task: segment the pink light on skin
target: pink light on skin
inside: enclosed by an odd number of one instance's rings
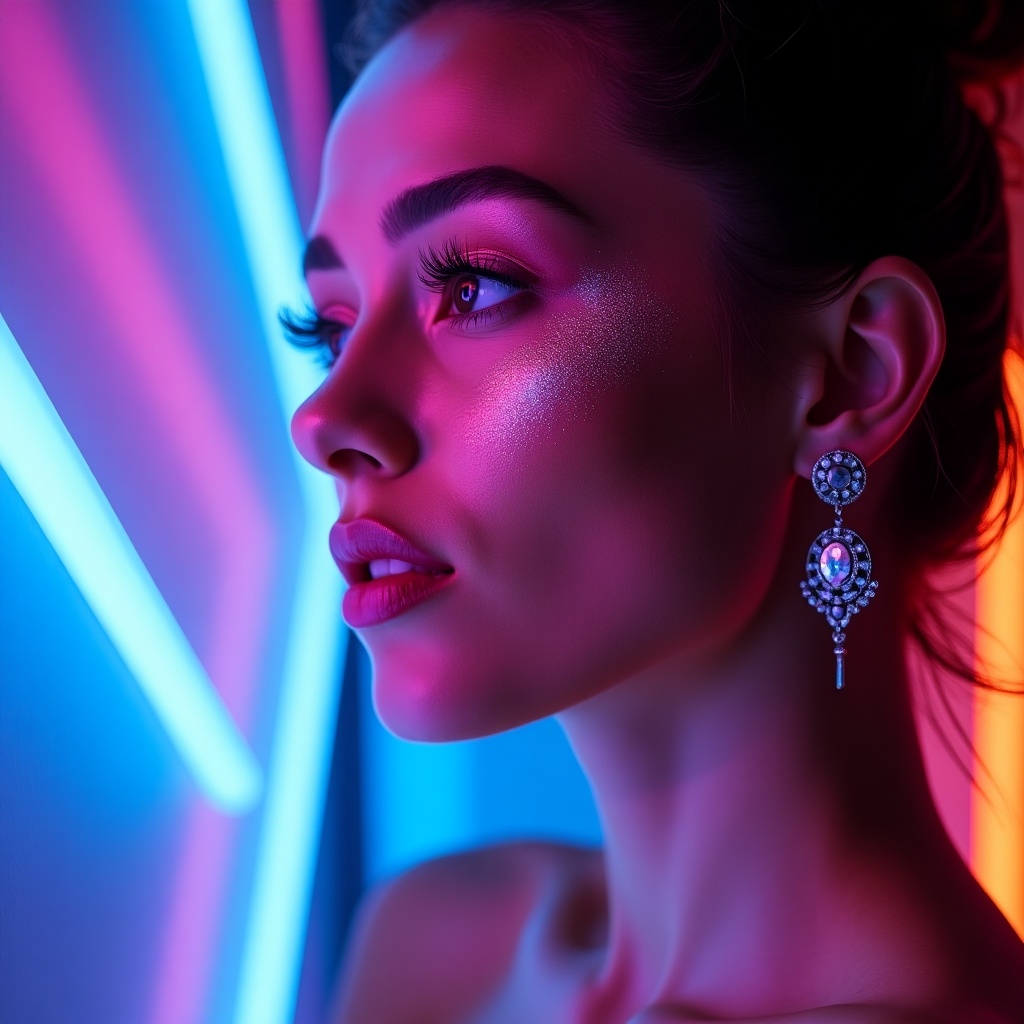
[[[318,3],[314,0],[277,0],[275,11],[281,57],[287,115],[289,151],[296,202],[302,222],[307,223],[312,214],[319,178],[321,154],[330,118],[330,102],[327,87],[329,76],[324,55],[325,49]]]
[[[203,663],[243,733],[249,725],[265,626],[273,552],[273,533],[250,475],[245,447],[235,435],[196,351],[193,332],[140,221],[124,199],[133,193],[120,174],[67,51],[59,22],[43,3],[0,5],[0,96],[7,129],[17,133],[19,145],[34,160],[37,180],[47,189],[54,214],[64,224],[64,237],[109,317],[105,333],[133,386],[143,391],[154,416],[177,449],[191,500],[210,522],[221,561],[211,579],[215,588],[209,643]],[[169,904],[173,907],[161,956],[152,1018],[153,1022],[199,1020],[213,963],[222,884],[236,825],[197,806],[186,825],[181,866]],[[183,415],[182,396],[188,396],[188,415]]]

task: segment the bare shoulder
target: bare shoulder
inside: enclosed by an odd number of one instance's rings
[[[553,887],[560,888],[567,877],[592,870],[600,854],[580,848],[541,843],[514,843],[460,853],[425,862],[370,891],[361,903],[338,985],[330,1024],[428,1024],[454,1021],[470,1012],[500,986],[510,969],[525,924]]]

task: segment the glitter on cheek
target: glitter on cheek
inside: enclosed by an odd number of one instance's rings
[[[658,365],[671,340],[677,320],[675,312],[653,294],[637,267],[587,273],[539,330],[535,340],[522,345],[494,368],[482,385],[477,399],[465,412],[461,426],[462,435],[479,457],[519,456],[529,446],[593,415],[615,391],[640,383],[644,375]]]

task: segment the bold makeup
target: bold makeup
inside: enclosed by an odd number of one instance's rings
[[[330,549],[349,587],[343,599],[342,611],[346,622],[353,628],[362,628],[388,621],[429,598],[451,583],[455,577],[454,568],[421,549],[401,534],[373,520],[357,519],[346,523],[337,522],[330,532]]]
[[[536,344],[523,344],[497,365],[484,386],[481,397],[467,413],[462,426],[474,447],[492,452],[511,445],[518,454],[536,437],[560,428],[568,418],[575,419],[594,411],[610,391],[632,379],[642,365],[650,363],[668,344],[675,327],[675,315],[653,292],[637,266],[586,272],[571,291],[568,303],[539,327]]]

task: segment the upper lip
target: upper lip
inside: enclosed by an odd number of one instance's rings
[[[419,548],[406,538],[390,528],[370,519],[357,519],[349,522],[338,522],[331,528],[329,542],[331,552],[347,583],[353,584],[370,580],[369,564],[372,560],[391,558],[407,562],[434,572],[454,572],[453,567]]]

